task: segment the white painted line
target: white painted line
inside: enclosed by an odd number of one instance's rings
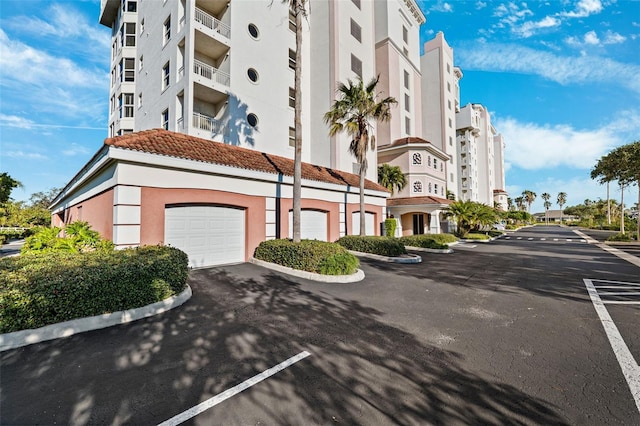
[[[588,240],[582,239],[581,238],[580,242],[586,243],[587,241]]]
[[[635,360],[606,308],[600,298],[597,291],[593,285],[592,280],[587,279],[583,279],[595,309],[600,319],[621,369],[624,376],[627,382],[639,412],[640,412],[640,367]]]
[[[640,286],[596,286],[594,285],[595,288],[600,289],[616,289],[633,290],[640,289]]]
[[[629,285],[636,286],[640,286],[640,283],[629,282],[619,281],[615,281],[600,279],[596,279],[598,280],[591,280],[592,282],[596,282],[600,283],[600,282],[604,283],[619,284]],[[596,287],[601,287],[599,286],[593,285]]]
[[[535,238],[528,238],[529,241],[531,241]]]
[[[262,372],[243,382],[205,401],[167,420],[159,424],[159,426],[176,426],[186,421],[245,390],[258,383],[281,371],[299,361],[311,355],[308,351],[304,351],[271,368]]]
[[[625,295],[623,296],[630,295],[628,296],[633,295],[635,296],[640,295],[640,292],[599,292],[599,295],[602,296],[614,296]]]
[[[558,241],[558,239],[556,238],[554,238],[553,241]]]
[[[517,237],[517,240],[521,240],[523,238],[521,237]]]
[[[541,238],[541,241],[546,241],[546,238]]]
[[[616,304],[635,305],[640,305],[640,301],[602,301],[603,304]]]
[[[504,238],[507,239],[507,240],[512,238],[509,236],[508,236]]]
[[[597,246],[606,251],[628,262],[640,267],[640,258],[636,257],[625,252],[617,249],[606,244],[602,244],[598,243]]]
[[[572,239],[566,239],[567,242],[572,242]]]

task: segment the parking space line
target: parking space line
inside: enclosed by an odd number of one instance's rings
[[[201,403],[163,422],[158,426],[176,426],[186,421],[245,390],[279,372],[299,361],[311,355],[308,351],[304,351],[273,367],[260,373],[245,381]]]
[[[621,335],[599,295],[591,279],[583,279],[593,305],[598,315],[626,380],[639,412],[640,412],[640,367],[634,358]]]
[[[603,304],[613,304],[636,305],[640,305],[640,301],[602,301]]]

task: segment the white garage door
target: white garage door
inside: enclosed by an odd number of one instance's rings
[[[374,223],[375,216],[373,213],[365,212],[365,229],[366,235],[375,235],[375,221]],[[360,235],[360,212],[358,211],[352,213],[352,235]]]
[[[165,209],[165,244],[178,248],[186,252],[189,258],[189,267],[202,267],[241,262],[245,262],[245,211],[241,209],[215,206],[184,206],[182,207],[169,207]]]
[[[327,213],[325,212],[313,210],[301,210],[301,239],[305,239],[327,241]],[[289,236],[293,237],[293,212],[289,211]]]

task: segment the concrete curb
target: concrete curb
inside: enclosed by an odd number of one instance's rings
[[[414,264],[422,262],[422,258],[418,255],[413,255],[409,254],[408,257],[393,257],[383,256],[379,255],[348,250],[350,253],[359,257],[364,257],[373,259],[392,263],[409,264]]]
[[[324,275],[306,271],[299,270],[276,264],[256,259],[252,257],[249,262],[262,267],[287,274],[293,276],[319,282],[330,283],[352,283],[362,281],[365,277],[363,270],[358,269],[356,273],[349,275]]]
[[[431,253],[448,254],[453,253],[453,250],[449,248],[447,249],[435,249],[418,247],[410,246],[405,246],[406,250],[419,251]]]
[[[640,267],[640,259],[621,250],[619,250],[605,243],[601,243],[596,240],[577,230],[573,230],[573,232],[585,239],[588,243],[593,244],[605,251],[610,253],[636,266]]]
[[[149,305],[137,308],[89,317],[76,319],[49,325],[35,329],[23,330],[0,335],[0,352],[25,346],[36,343],[71,336],[83,332],[106,328],[112,326],[126,323],[163,313],[181,305],[192,297],[192,289],[188,286],[179,294]]]

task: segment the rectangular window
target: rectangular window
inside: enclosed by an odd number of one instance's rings
[[[163,28],[163,45],[167,43],[170,40],[171,36],[171,18],[170,15],[164,23]]]
[[[291,108],[295,108],[295,98],[296,92],[295,94],[295,89],[290,87],[289,90],[289,105]]]
[[[452,108],[451,100],[448,100],[448,109],[451,110]]]
[[[405,117],[405,133],[408,135],[412,134],[411,133],[411,121],[409,117]]]
[[[134,98],[132,93],[125,93],[120,95],[118,99],[119,111],[119,118],[130,118],[134,117]]]
[[[448,92],[451,92],[451,86],[449,82],[447,84],[447,88]]]
[[[125,46],[136,46],[136,28],[135,30],[136,24],[134,23],[126,23],[124,24],[125,32]]]
[[[358,9],[362,8],[361,7],[361,1],[359,0],[352,0],[352,3],[355,4]]]
[[[410,96],[407,94],[405,94],[404,97],[405,109],[406,111],[410,111]]]
[[[454,174],[452,173],[450,173],[450,181],[453,182],[454,180]]]
[[[452,128],[452,122],[451,118],[448,119],[449,127]]]
[[[164,90],[169,87],[170,83],[170,62],[168,62],[163,66],[162,71],[162,90]]]
[[[135,58],[123,58],[119,64],[119,82],[135,82]]]
[[[409,74],[405,69],[404,74],[404,86],[406,89],[410,89],[410,76]]]
[[[170,110],[166,109],[161,113],[162,127],[163,129],[168,130],[169,128],[169,111]]]
[[[452,138],[453,137],[449,136],[449,145],[452,146],[453,146],[453,143]]]
[[[403,26],[402,28],[403,36],[403,41],[406,43],[408,43],[408,32],[407,28]]]
[[[297,28],[296,21],[296,17],[294,11],[290,10],[289,11],[289,29],[293,32],[295,33]]]
[[[362,78],[362,61],[352,54],[351,57],[351,69],[358,77]]]
[[[127,12],[137,12],[137,1],[128,1],[127,4]]]
[[[447,74],[448,72],[450,75],[451,71],[450,64],[447,63],[447,68],[446,66],[447,70]]]
[[[295,70],[296,66],[296,53],[294,50],[290,49],[289,50],[289,68],[293,70]]]
[[[361,28],[352,18],[350,21],[350,32],[353,37],[358,41],[361,42]]]
[[[289,146],[291,147],[295,147],[295,128],[291,127],[289,127]]]
[[[437,159],[435,158],[433,159],[433,163],[434,169],[438,170],[437,169]]]

